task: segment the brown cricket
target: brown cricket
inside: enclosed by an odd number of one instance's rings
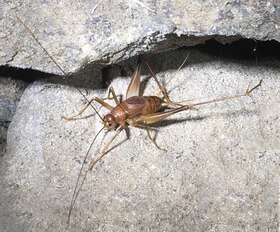
[[[250,95],[253,91],[261,85],[262,80],[255,86],[251,88],[247,88],[247,90],[241,93],[230,96],[223,96],[210,100],[188,105],[177,102],[171,101],[164,86],[159,81],[146,60],[146,64],[152,76],[156,82],[163,96],[162,98],[155,96],[140,96],[140,82],[142,57],[139,55],[137,66],[129,85],[126,94],[126,98],[124,101],[120,102],[112,86],[109,89],[109,95],[111,94],[116,104],[115,108],[99,98],[95,97],[89,101],[86,105],[78,114],[71,117],[62,117],[67,120],[71,120],[80,116],[90,105],[94,100],[109,110],[110,112],[103,117],[99,116],[104,124],[101,130],[96,135],[88,151],[84,160],[83,166],[86,160],[92,145],[94,141],[101,131],[105,128],[109,130],[117,130],[116,134],[111,138],[102,150],[97,159],[93,160],[90,164],[88,171],[91,171],[95,165],[107,152],[110,146],[120,132],[127,129],[129,125],[146,129],[148,137],[151,141],[158,149],[166,151],[166,149],[161,147],[157,143],[152,137],[150,132],[149,125],[161,121],[170,116],[179,112],[187,110],[195,109],[196,106],[237,98]],[[82,167],[76,184],[69,211],[68,218],[68,223],[69,225],[72,210],[79,192],[86,177],[85,174],[78,189],[78,185],[83,167]]]
[[[139,56],[137,66],[126,92],[126,97],[124,101],[120,102],[112,86],[109,89],[109,95],[112,94],[112,98],[114,99],[116,106],[112,106],[98,97],[88,100],[79,88],[76,88],[86,100],[87,102],[84,108],[76,115],[69,117],[61,117],[67,120],[71,120],[81,116],[86,109],[91,106],[102,121],[103,123],[103,127],[95,136],[89,147],[81,167],[72,197],[68,215],[67,225],[69,226],[72,211],[79,193],[86,178],[87,172],[92,170],[96,164],[108,151],[109,147],[121,131],[127,130],[130,125],[136,127],[141,127],[146,129],[148,137],[157,148],[161,150],[166,150],[158,145],[151,135],[149,125],[161,121],[170,116],[179,112],[187,110],[196,109],[197,106],[246,96],[250,96],[253,90],[261,86],[262,80],[260,80],[258,84],[251,88],[247,88],[247,90],[241,93],[230,96],[223,96],[215,98],[211,100],[186,105],[179,102],[171,101],[164,86],[159,81],[146,60],[145,62],[153,78],[156,82],[163,97],[153,96],[140,96],[140,88],[141,66],[143,57]],[[98,157],[90,163],[89,168],[81,180],[82,171],[86,162],[92,146],[100,133],[105,128],[109,130],[113,130],[117,131],[104,147]],[[66,75],[64,71],[48,52],[42,45],[31,31],[17,15],[17,18],[45,52],[63,74]],[[103,117],[102,118],[92,104],[94,100],[110,111],[110,112]]]

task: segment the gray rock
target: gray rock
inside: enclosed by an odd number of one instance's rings
[[[96,64],[105,63],[116,63],[142,53],[167,51],[182,46],[192,46],[213,38],[223,43],[227,43],[242,38],[249,38],[259,40],[273,40],[280,41],[280,8],[278,0],[267,0],[249,1],[245,0],[191,1],[142,1],[134,0],[112,1],[51,1],[6,1],[2,4],[0,10],[2,29],[0,36],[0,64],[24,68],[30,68],[52,73],[61,74],[61,72],[54,64],[17,19],[16,14],[28,26],[38,40],[55,59],[66,73],[73,72],[79,69],[86,63]]]
[[[0,156],[4,155],[4,154],[6,150],[6,144],[7,132],[9,125],[12,120],[14,113],[15,115],[17,105],[24,90],[27,86],[27,83],[21,80],[11,79],[13,78],[7,77],[0,77]]]
[[[174,75],[167,87],[173,100],[197,99],[201,101],[206,97],[234,94],[247,88],[248,84],[254,85],[263,78],[263,86],[254,92],[252,98],[247,97],[237,100],[206,105],[195,110],[178,114],[156,125],[157,132],[156,141],[167,149],[166,153],[159,150],[148,140],[145,130],[132,128],[129,140],[123,141],[126,137],[125,133],[121,134],[114,144],[121,143],[109,152],[90,174],[89,173],[73,210],[69,231],[273,231],[279,231],[279,200],[280,100],[279,61],[270,59],[259,61],[242,61],[214,58],[204,55],[193,50],[186,66],[179,71],[176,70],[189,51],[179,50],[156,57],[148,57],[162,82],[167,82]],[[83,107],[84,101],[76,89],[69,86],[47,82],[36,82],[27,88],[22,97],[8,134],[8,154],[2,158],[1,167],[0,221],[1,231],[63,231],[66,227],[66,221],[74,185],[86,153],[93,138],[101,126],[101,121],[90,108],[85,113],[86,119],[70,121],[63,121],[60,116],[73,114]],[[100,135],[90,152],[91,158],[97,156],[99,151],[115,132]],[[118,77],[112,83],[117,93],[124,93],[130,78]],[[144,95],[154,94],[159,91],[153,80],[144,78]],[[87,97],[95,96],[104,97],[105,92],[92,87],[96,90],[83,90]],[[97,107],[101,114],[105,114],[106,110]],[[76,81],[81,82],[81,76]]]

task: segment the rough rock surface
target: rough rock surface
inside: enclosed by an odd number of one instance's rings
[[[130,138],[109,152],[88,176],[73,210],[69,231],[273,231],[279,231],[279,179],[280,127],[279,109],[280,99],[279,60],[243,61],[214,58],[191,50],[176,50],[160,56],[148,57],[160,80],[167,82],[174,75],[167,87],[173,100],[196,99],[200,101],[204,97],[234,94],[263,79],[263,86],[254,92],[252,98],[246,97],[241,99],[199,107],[199,111],[182,112],[157,125],[157,142],[169,151],[165,153],[159,150],[148,140],[145,130],[132,128]],[[100,119],[90,109],[85,113],[86,119],[68,121],[61,120],[61,116],[74,114],[83,106],[84,100],[75,88],[49,82],[36,82],[28,87],[22,97],[16,114],[11,124],[8,135],[8,153],[2,159],[0,170],[1,182],[0,207],[0,231],[63,231],[66,227],[66,222],[70,201],[78,173],[88,148],[94,136],[101,127]],[[117,93],[124,93],[130,78],[119,77],[114,79],[113,84]],[[89,154],[94,157],[112,134],[100,135]],[[149,95],[158,92],[158,88],[152,79],[144,78],[144,94]],[[190,51],[191,55],[186,66],[179,71],[175,69]],[[87,90],[87,96],[104,96],[106,91],[94,90]],[[115,145],[126,137],[123,132],[115,142]],[[102,115],[107,111],[101,110]]]
[[[24,90],[27,86],[28,85],[24,81],[13,79],[9,77],[0,77],[0,156],[5,154],[6,148],[6,142],[8,126],[12,120],[14,113],[15,115],[17,105]]]
[[[275,40],[280,41],[280,11],[279,0],[258,0],[254,1],[242,0],[225,0],[207,1],[179,0],[174,1],[156,0],[82,1],[70,1],[66,0],[54,1],[13,0],[13,1],[1,1],[0,18],[1,29],[0,34],[0,63],[23,68],[33,68],[44,72],[61,73],[17,19],[16,15],[26,24],[42,44],[67,73],[78,69],[85,63],[116,63],[141,53],[166,51],[184,45],[189,46],[202,43],[212,37],[223,43],[233,41],[241,37],[262,40]]]

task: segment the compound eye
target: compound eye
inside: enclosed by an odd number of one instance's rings
[[[114,117],[110,114],[109,114],[105,116],[103,121],[106,127],[110,129],[114,128],[116,124],[114,120]]]

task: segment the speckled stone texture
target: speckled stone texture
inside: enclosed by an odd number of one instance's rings
[[[156,139],[158,143],[166,148],[168,152],[159,151],[148,139],[145,130],[132,128],[129,140],[123,132],[113,144],[121,143],[108,153],[104,158],[87,177],[73,211],[69,231],[219,231],[223,232],[242,231],[279,231],[279,203],[280,99],[279,60],[269,59],[246,61],[214,57],[191,50],[184,49],[147,57],[161,81],[166,83],[173,76],[167,87],[172,99],[177,100],[195,99],[201,101],[216,96],[234,94],[256,84],[263,78],[263,86],[255,91],[251,97],[203,106],[197,110],[182,112],[156,125],[157,134]],[[101,127],[101,121],[90,108],[85,113],[86,119],[70,121],[63,121],[60,116],[73,114],[83,107],[85,101],[74,87],[49,81],[43,82],[38,81],[28,87],[22,97],[8,133],[8,152],[2,159],[0,171],[1,178],[0,211],[0,231],[64,231],[71,198],[77,176],[85,155],[94,136]],[[115,132],[99,135],[90,153],[91,158],[97,155],[99,150]],[[143,95],[150,95],[159,92],[154,81],[146,76],[143,80]],[[117,93],[125,93],[130,77],[117,77],[112,83]],[[104,97],[106,94],[98,84],[82,91],[89,97],[94,96]],[[186,65],[178,72],[177,68],[189,52],[190,56]],[[102,115],[108,111],[97,107]],[[79,77],[75,80],[80,83],[83,77]],[[128,62],[135,64],[135,59]]]
[[[116,63],[142,53],[167,51],[182,46],[189,46],[202,43],[207,40],[213,38],[223,43],[234,41],[240,38],[249,38],[259,40],[273,40],[280,41],[280,11],[279,0],[258,0],[254,1],[242,0],[206,0],[202,1],[184,0],[169,1],[161,0],[135,0],[101,1],[97,0],[77,1],[62,0],[58,1],[20,0],[1,0],[0,17],[0,64],[24,68],[30,68],[60,74],[60,71],[38,45],[17,18],[18,16],[30,29],[34,35],[67,73],[76,71],[85,64]]]
[[[25,82],[21,80],[13,79],[9,77],[1,77],[0,75],[0,156],[4,155],[6,151],[6,142],[8,126],[12,120],[14,113],[15,115],[17,105],[24,90],[27,86],[28,84]]]

